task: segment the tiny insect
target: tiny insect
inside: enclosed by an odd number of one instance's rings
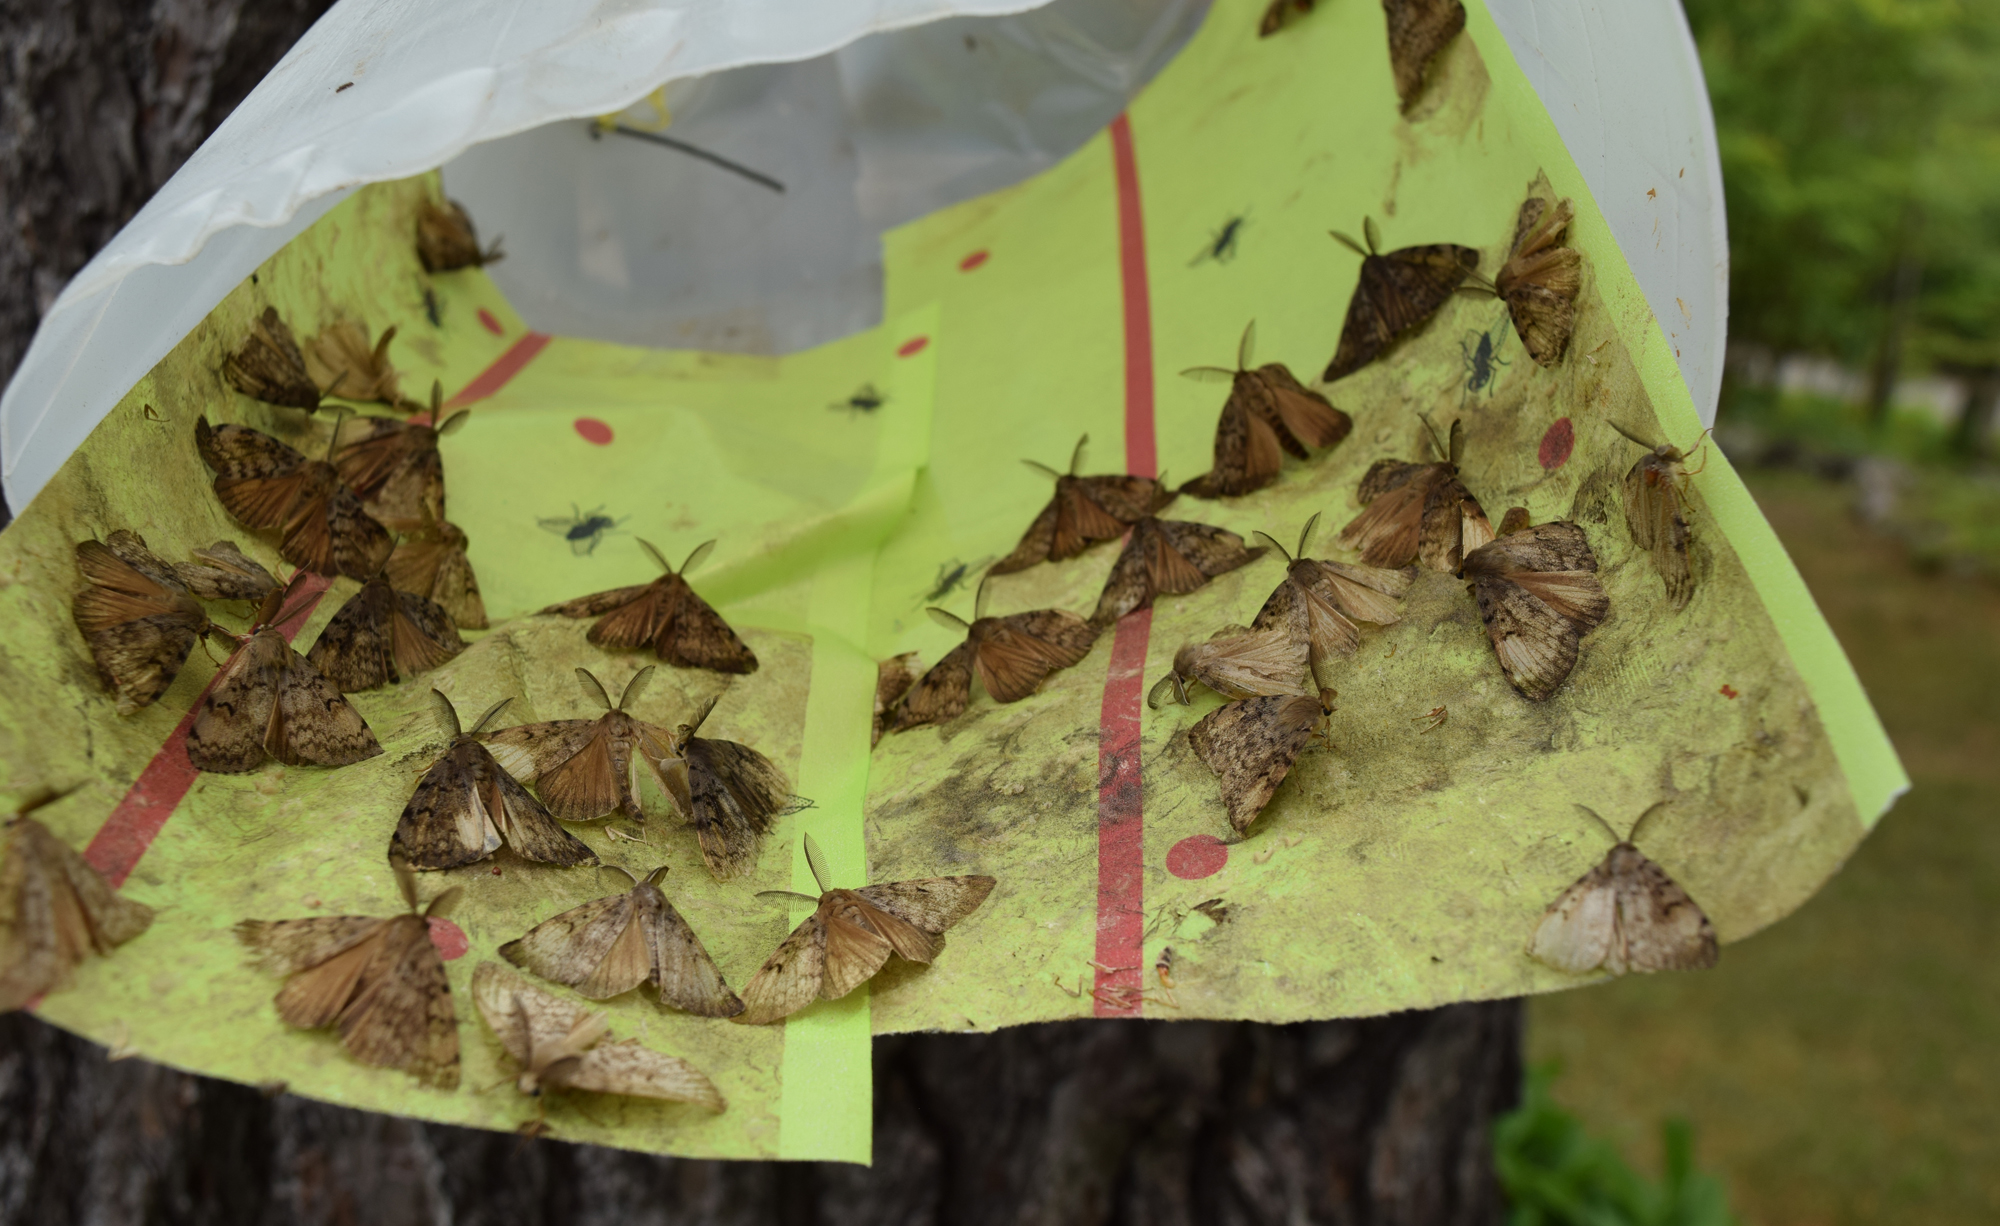
[[[834,410],[845,410],[855,414],[871,412],[881,407],[889,399],[886,395],[877,391],[871,382],[864,385],[842,401],[832,403],[828,407]]]
[[[969,575],[991,561],[989,557],[973,563],[967,563],[955,558],[940,564],[933,585],[919,600],[919,607],[935,604],[962,588]]]
[[[1483,391],[1490,396],[1497,382],[1500,370],[1512,364],[1497,355],[1506,338],[1507,319],[1503,318],[1491,332],[1468,331],[1460,343],[1466,378],[1461,400],[1461,407],[1467,397]]]
[[[586,514],[573,503],[570,517],[555,517],[539,518],[536,523],[544,530],[561,536],[569,543],[574,556],[590,555],[605,536],[615,533],[630,517],[615,519],[605,514],[602,504]]]
[[[1222,227],[1212,233],[1209,240],[1189,263],[1190,268],[1205,262],[1227,263],[1234,259],[1238,252],[1237,244],[1241,231],[1247,221],[1247,213],[1230,217]]]
[[[1412,718],[1412,723],[1426,723],[1420,734],[1425,734],[1440,727],[1447,721],[1449,713],[1446,706],[1437,706],[1424,715]]]
[[[425,307],[426,315],[432,327],[441,327],[440,307],[433,289],[426,287],[423,296]]]

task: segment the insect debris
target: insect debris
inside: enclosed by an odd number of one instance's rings
[[[720,615],[695,592],[683,576],[706,557],[716,543],[712,540],[695,547],[677,571],[651,542],[638,542],[665,573],[649,584],[613,589],[546,607],[538,612],[575,618],[597,617],[586,638],[595,645],[618,648],[652,647],[659,658],[672,665],[735,674],[750,674],[759,667],[755,655]]]
[[[1578,658],[1582,636],[1609,616],[1609,601],[1595,573],[1598,565],[1581,528],[1572,522],[1555,522],[1530,527],[1526,509],[1515,509],[1507,514],[1502,527],[1512,529],[1466,555],[1460,572],[1471,587],[1503,673],[1522,694],[1533,701],[1546,701],[1569,676]]]
[[[1031,459],[1023,463],[1055,479],[1055,493],[1011,553],[989,568],[990,576],[1018,572],[1044,561],[1059,561],[1078,556],[1093,544],[1122,537],[1130,526],[1174,501],[1175,493],[1153,478],[1124,475],[1079,476],[1076,472],[1089,437],[1085,435],[1076,443],[1068,473],[1059,473]]]
[[[1426,714],[1412,718],[1411,722],[1425,724],[1419,734],[1426,734],[1444,725],[1448,719],[1449,713],[1447,706],[1438,706],[1433,708]]]
[[[1464,447],[1462,424],[1454,420],[1447,445],[1439,442],[1425,418],[1425,435],[1441,459],[1418,464],[1382,458],[1369,467],[1359,484],[1356,495],[1365,508],[1337,537],[1341,546],[1360,550],[1364,565],[1399,569],[1414,563],[1446,573],[1455,573],[1466,555],[1492,539],[1493,533],[1482,507],[1463,484],[1458,471]]]
[[[1247,832],[1283,782],[1297,758],[1309,742],[1325,736],[1326,720],[1334,709],[1335,691],[1324,689],[1316,697],[1283,695],[1252,698],[1229,703],[1208,714],[1189,731],[1189,739],[1198,756],[1220,780],[1225,809],[1232,828],[1239,834]]]
[[[1334,382],[1370,363],[1399,338],[1424,324],[1447,302],[1466,277],[1477,270],[1480,254],[1473,248],[1451,244],[1435,244],[1402,248],[1383,254],[1378,251],[1379,235],[1372,218],[1364,218],[1365,245],[1338,231],[1331,232],[1336,239],[1363,257],[1357,283],[1349,304],[1336,353],[1322,377],[1324,382]]]
[[[1282,363],[1269,363],[1252,369],[1256,325],[1252,320],[1240,337],[1236,368],[1196,367],[1180,372],[1187,377],[1231,380],[1231,390],[1218,420],[1210,471],[1184,484],[1179,491],[1201,498],[1235,497],[1265,487],[1279,478],[1283,452],[1302,460],[1311,458],[1311,450],[1334,447],[1351,433],[1352,419],[1320,394],[1300,384]]]
[[[46,792],[17,807],[0,836],[0,928],[7,936],[0,944],[0,1013],[19,1009],[64,984],[89,953],[104,956],[146,931],[153,919],[153,910],[116,892],[86,860],[29,814],[62,796]]]
[[[1262,547],[1246,548],[1241,536],[1207,524],[1146,518],[1135,525],[1106,581],[1090,623],[1100,631],[1131,612],[1150,607],[1157,594],[1185,594],[1199,589],[1215,577],[1247,564],[1266,552]]]
[[[567,517],[538,517],[537,524],[541,529],[563,537],[569,543],[574,556],[591,555],[603,537],[614,533],[631,517],[615,518],[605,515],[602,504],[590,512],[582,512],[572,503],[572,514]]]
[[[1663,801],[1646,810],[1622,839],[1596,811],[1577,805],[1616,841],[1603,860],[1563,892],[1549,907],[1537,927],[1529,948],[1530,956],[1560,970],[1580,975],[1600,968],[1611,974],[1714,967],[1718,959],[1718,942],[1709,918],[1688,894],[1667,873],[1635,847],[1640,827],[1668,805]]]

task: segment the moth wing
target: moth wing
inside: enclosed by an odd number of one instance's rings
[[[1148,573],[1147,542],[1153,535],[1148,524],[1141,523],[1127,540],[1106,579],[1097,605],[1090,620],[1095,627],[1108,626],[1129,613],[1150,604],[1153,593]]]
[[[758,663],[753,652],[718,613],[677,575],[670,578],[679,588],[678,595],[654,641],[654,647],[660,658],[677,667],[702,668],[730,674],[754,674]]]
[[[1100,475],[1073,478],[1075,485],[1108,514],[1127,526],[1157,512],[1173,501],[1174,493],[1155,479],[1125,475]]]
[[[1303,678],[1310,661],[1307,635],[1294,635],[1289,628],[1257,630],[1197,645],[1192,675],[1228,699],[1270,695],[1303,693]]]
[[[1031,524],[1012,552],[990,566],[988,574],[1005,574],[1017,572],[1049,559],[1055,538],[1058,512],[1057,499],[1052,498]]]
[[[371,496],[403,466],[414,450],[410,427],[399,421],[384,417],[351,418],[344,424],[333,462],[343,482],[362,497]]]
[[[1407,111],[1422,88],[1427,65],[1465,26],[1466,16],[1461,0],[1385,0],[1391,67],[1402,108]]]
[[[283,531],[279,549],[281,558],[314,573],[330,576],[351,573],[341,564],[356,560],[340,533],[365,533],[358,521],[367,519],[357,499],[339,485],[337,474],[323,462],[307,461],[294,476],[295,484],[278,525]],[[354,573],[353,577],[364,579],[373,573],[374,567]],[[385,548],[381,556],[385,560],[390,549]]]
[[[391,644],[393,657],[400,675],[406,677],[431,670],[454,658],[465,646],[451,617],[439,604],[426,597],[406,592],[395,592],[386,583],[378,585],[391,591]]]
[[[444,608],[457,626],[462,629],[484,629],[489,622],[474,570],[463,546],[448,548],[439,564],[429,595]]]
[[[295,920],[273,921],[245,920],[234,926],[238,939],[253,952],[258,965],[273,972],[287,975],[318,965],[368,939],[385,920],[377,917],[347,916],[330,916]]]
[[[1031,695],[1050,672],[1071,666],[1087,655],[1096,634],[1083,619],[1059,610],[1042,610],[994,620],[978,637],[974,663],[982,683],[998,703],[1014,702]]]
[[[343,693],[372,689],[396,678],[392,638],[395,594],[386,584],[370,583],[364,584],[325,625],[305,658],[326,680]]]
[[[1382,494],[1402,485],[1417,477],[1426,475],[1433,469],[1434,465],[1405,462],[1386,458],[1375,461],[1365,473],[1357,486],[1356,498],[1358,503],[1365,505],[1372,502]]]
[[[543,615],[558,615],[575,618],[598,617],[632,605],[658,590],[657,582],[603,591],[545,607],[537,612]],[[627,643],[622,642],[608,644],[615,646],[638,646],[650,641],[650,634]],[[649,602],[642,611],[649,617],[652,606]]]
[[[1379,625],[1392,625],[1402,618],[1401,601],[1413,583],[1412,576],[1405,571],[1328,561],[1309,560],[1313,589],[1351,619]]]
[[[652,975],[661,1000],[696,1016],[726,1018],[742,1013],[746,1005],[726,984],[717,966],[688,922],[661,896],[656,896],[653,905],[639,908],[639,925],[644,927],[651,959]]]
[[[499,952],[504,959],[545,979],[570,986],[590,1000],[607,999],[633,989],[652,975],[650,957],[646,955],[644,934],[640,932],[630,891],[589,901],[538,924],[520,938],[500,947]],[[636,932],[639,957],[634,960],[629,949],[619,950]]]
[[[887,942],[892,952],[910,961],[927,964],[933,961],[944,946],[941,934],[928,932],[890,913],[862,902],[856,904],[856,911],[867,928]]]
[[[775,1021],[807,1006],[819,996],[826,969],[828,933],[825,904],[797,926],[739,993],[746,1009],[731,1020],[747,1024],[763,1024]]]
[[[475,970],[472,982],[472,995],[478,1011],[503,1048],[518,1063],[526,1067],[536,1044],[533,1024],[527,1020],[528,1008],[516,1008],[516,1000],[525,997],[530,985],[494,963],[482,962]]]
[[[1280,786],[1299,753],[1311,738],[1322,710],[1317,698],[1274,696],[1248,699],[1224,705],[1206,716],[1190,730],[1190,744],[1221,781],[1226,810],[1233,828],[1240,832],[1248,829]]]
[[[1574,328],[1574,291],[1565,294],[1546,285],[1528,282],[1514,285],[1502,293],[1514,326],[1530,356],[1543,367],[1553,367],[1562,357]],[[1568,264],[1573,272],[1580,273],[1580,256],[1565,247],[1550,255],[1570,257],[1567,261],[1559,259],[1548,261],[1558,267]],[[1580,274],[1564,279],[1580,287]]]
[[[754,866],[761,837],[771,829],[773,815],[789,801],[789,787],[782,773],[761,753],[737,742],[695,737],[684,746],[696,835],[706,863],[716,880],[731,880]]]
[[[1462,506],[1463,489],[1454,478],[1447,478],[1430,487],[1420,519],[1416,561],[1424,568],[1455,574],[1469,549],[1465,542],[1465,524],[1467,517]]]
[[[1689,534],[1681,504],[1674,465],[1650,454],[1635,464],[1624,479],[1624,499],[1627,524],[1634,543],[1650,551],[1665,583],[1667,596],[1674,608],[1684,608],[1691,596],[1693,584],[1688,554]]]
[[[0,913],[10,922],[0,923],[0,1011],[15,1011],[59,985],[81,958],[87,934],[78,931],[80,916],[72,913],[66,925],[57,908],[55,874],[29,843],[28,819],[23,818],[14,826],[6,859],[0,861]]]
[[[1310,645],[1310,660],[1315,666],[1334,658],[1344,659],[1352,656],[1360,646],[1358,628],[1332,603],[1317,591],[1307,587],[1304,593],[1304,605],[1307,615],[1307,638]]]
[[[358,942],[290,975],[274,998],[274,1007],[280,1019],[289,1025],[305,1029],[316,1029],[336,1023],[355,1001],[364,977],[380,956],[393,921],[378,920]]]
[[[536,789],[550,814],[567,821],[593,821],[622,808],[628,798],[629,780],[619,769],[613,755],[610,736],[603,731],[599,720],[593,734],[572,756],[540,771]]]
[[[1270,402],[1284,429],[1311,449],[1322,449],[1336,445],[1347,437],[1352,428],[1352,417],[1335,407],[1323,396],[1299,383],[1286,366],[1274,363],[1263,367],[1257,372],[1270,396]]]
[[[259,602],[278,586],[274,576],[259,563],[245,555],[233,541],[218,541],[207,548],[192,551],[200,563],[178,564],[173,568],[179,579],[194,595],[211,600],[241,600]]]
[[[1214,577],[1247,564],[1263,554],[1264,548],[1247,548],[1242,538],[1236,534],[1208,524],[1167,520],[1154,520],[1159,535],[1200,577],[1197,587]],[[1154,570],[1155,591],[1176,593],[1195,589],[1161,584],[1161,571]],[[1193,578],[1173,566],[1176,582],[1190,582]],[[1149,554],[1149,567],[1154,561]]]
[[[1642,972],[1710,968],[1718,961],[1717,940],[1710,921],[1692,898],[1655,863],[1634,850],[1628,854],[1638,862],[1616,876],[1618,932],[1629,968]]]
[[[187,755],[197,770],[227,774],[244,773],[258,768],[267,759],[266,738],[271,728],[290,648],[278,634],[270,630],[255,635],[229,657],[197,709],[187,740]]]
[[[694,1103],[716,1112],[725,1110],[726,1101],[707,1076],[687,1061],[646,1048],[633,1039],[619,1042],[601,1043],[581,1054],[575,1067],[562,1078],[563,1084],[573,1089]]]
[[[919,726],[947,721],[964,712],[970,701],[970,688],[975,656],[975,647],[969,641],[961,644],[943,657],[908,690],[890,713],[887,726],[898,732]]]
[[[1535,932],[1529,951],[1531,956],[1551,966],[1573,974],[1583,974],[1603,966],[1611,954],[1617,917],[1617,893],[1608,869],[1600,864],[1575,882],[1547,909]]]
[[[275,308],[267,307],[239,348],[224,359],[223,372],[228,381],[241,392],[264,402],[311,410],[317,407],[321,396],[305,370],[304,361],[290,330],[277,315]]]
[[[562,827],[548,809],[502,768],[485,750],[479,751],[488,788],[486,803],[498,819],[504,841],[518,855],[530,861],[567,866],[597,862],[598,857],[586,844]]]
[[[126,715],[157,700],[171,686],[198,639],[197,631],[182,614],[146,617],[86,633],[85,638],[101,675],[114,691],[118,712]],[[81,610],[90,591],[78,595],[77,608]]]
[[[400,463],[365,503],[367,512],[380,522],[406,530],[415,530],[442,517],[444,504],[444,486],[442,458],[432,437],[426,445],[414,446],[405,452]]]
[[[1304,642],[1307,631],[1306,627],[1303,588],[1289,572],[1274,589],[1252,622],[1252,631],[1273,631]]]
[[[1388,297],[1396,292],[1394,283],[1386,279],[1379,266],[1385,262],[1381,256],[1365,257],[1344,320],[1336,351],[1322,377],[1324,382],[1332,382],[1356,371],[1375,359],[1394,338],[1398,328],[1392,324]]]
[[[1077,556],[1095,542],[1120,537],[1128,525],[1109,512],[1093,495],[1093,491],[1078,478],[1065,477],[1058,480],[1054,504],[1057,510],[1048,558],[1052,560],[1063,560]]]
[[[1562,616],[1582,629],[1599,625],[1609,613],[1609,599],[1593,571],[1554,571],[1549,572],[1516,572],[1511,577],[1514,582]]]
[[[1580,635],[1574,624],[1508,577],[1481,574],[1474,579],[1474,596],[1503,672],[1521,693],[1535,702],[1549,698],[1573,670],[1580,650]]]
[[[572,719],[512,726],[484,734],[481,738],[501,767],[516,779],[531,782],[576,756],[599,730],[601,719]]]
[[[888,939],[865,924],[866,910],[848,899],[828,908],[825,924],[825,964],[819,994],[827,1000],[840,999],[876,974],[887,961],[894,947]]]
[[[1426,517],[1425,510],[1435,486],[1445,478],[1440,466],[1426,465],[1423,473],[1413,473],[1369,499],[1364,510],[1342,530],[1338,541],[1345,547],[1359,550],[1365,565],[1381,568],[1400,568],[1417,560]]]
[[[301,453],[263,432],[230,423],[214,428],[203,417],[197,421],[196,441],[199,453],[219,480],[266,479],[282,477],[296,472],[307,462]],[[277,526],[275,521],[256,526]]]
[[[1283,450],[1278,435],[1269,422],[1251,409],[1241,393],[1233,392],[1219,416],[1213,448],[1211,472],[1186,486],[1187,492],[1203,498],[1236,497],[1260,489],[1274,481],[1281,471]]]
[[[266,748],[281,761],[289,765],[345,766],[382,753],[381,746],[359,712],[303,658],[297,656],[281,638],[276,640],[289,658],[279,682],[275,736],[267,739]]]
[[[959,922],[981,905],[997,884],[992,876],[972,875],[913,879],[868,886],[854,892],[874,907],[929,934],[940,934]],[[899,947],[897,952],[907,958],[911,956]]]
[[[402,1069],[428,1084],[454,1089],[458,1083],[459,1045],[448,977],[422,916],[405,915],[386,921],[377,954],[364,973],[354,1000],[340,1018],[341,1040],[357,1059],[372,1065]]]
[[[484,859],[498,849],[502,842],[497,813],[493,811],[475,759],[463,744],[453,746],[422,776],[391,837],[390,858],[402,858],[412,869],[433,870],[452,868]],[[469,747],[484,754],[476,744]]]
[[[919,660],[918,653],[910,652],[879,661],[877,684],[873,705],[873,716],[871,746],[878,744],[885,729],[885,723],[890,717],[897,702],[918,680],[919,675],[916,669]]]
[[[1394,287],[1382,295],[1384,317],[1396,335],[1426,322],[1447,301],[1478,263],[1477,250],[1452,244],[1431,244],[1398,249],[1381,258],[1376,270],[1386,286]],[[1456,8],[1457,0],[1448,0]]]

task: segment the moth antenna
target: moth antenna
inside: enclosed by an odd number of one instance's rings
[[[266,626],[281,624],[297,615],[305,605],[316,597],[301,596],[297,603],[288,603],[293,592],[302,584],[305,572],[297,571],[283,589],[276,590],[267,597],[251,629],[252,633]]]
[[[1419,416],[1429,441],[1439,460],[1444,460],[1448,458],[1448,449],[1438,435],[1428,415],[1420,413]]]
[[[670,574],[674,573],[674,569],[659,549],[650,542],[640,538],[635,538],[645,551],[663,571]]]
[[[1454,419],[1449,434],[1449,461],[1454,468],[1458,467],[1462,459],[1465,435],[1463,430],[1462,421]]]
[[[643,694],[657,669],[657,665],[647,665],[631,678],[620,697],[617,710],[626,711],[629,705],[636,702]]]
[[[440,423],[434,409],[432,419],[435,431],[440,437],[451,434],[462,428],[469,419],[470,415],[470,409],[461,409],[451,415]]]
[[[975,592],[974,622],[984,617],[988,589],[987,584],[992,572],[983,573]]]
[[[1069,467],[1069,475],[1075,476],[1079,467],[1082,455],[1089,440],[1088,435],[1086,434],[1081,436],[1073,451],[1072,457]]]
[[[1237,357],[1238,372],[1250,369],[1255,347],[1256,326],[1254,318],[1247,325],[1240,339]]]
[[[1289,566],[1295,559],[1291,553],[1278,541],[1269,534],[1260,530],[1253,533],[1254,536],[1261,538],[1285,557]]]
[[[1371,216],[1364,216],[1364,235],[1370,255],[1378,255],[1381,243],[1379,231]]]
[[[647,883],[657,886],[663,882],[670,870],[670,865],[661,864],[654,869],[645,879]]]
[[[454,886],[438,895],[428,904],[423,913],[426,919],[448,915],[460,900],[463,894],[463,887]]]
[[[434,687],[430,691],[434,713],[451,740],[457,740],[463,732],[453,704],[448,697]]]
[[[756,892],[755,897],[762,899],[767,898],[781,898],[791,901],[802,901],[812,905],[818,905],[819,899],[791,890],[765,890]]]
[[[1601,815],[1587,806],[1577,803],[1575,807],[1590,816],[1615,842],[1620,843],[1628,841],[1625,837],[1621,836]]]
[[[1497,284],[1475,269],[1466,273],[1466,281],[1470,284],[1462,284],[1456,288],[1456,292],[1499,298]]]
[[[719,696],[713,696],[708,699],[699,707],[691,720],[681,725],[682,741],[696,734],[709,716],[719,701]]]
[[[1649,820],[1669,806],[1670,801],[1662,800],[1657,802],[1644,811],[1634,822],[1630,831],[1622,841],[1628,843],[1636,844],[1640,830]]]
[[[442,402],[442,390],[441,381],[434,378],[430,396],[431,425],[435,426],[439,425]]]
[[[690,553],[676,574],[684,575],[703,561],[713,549],[716,543],[716,539],[711,539],[697,546]]]
[[[12,811],[15,817],[25,816],[67,797],[79,790],[83,785],[79,783],[59,790],[44,785],[27,794]]]
[[[1631,442],[1649,451],[1655,450],[1655,445],[1646,441],[1614,420],[1607,421],[1615,431]]]
[[[1063,475],[1052,468],[1035,460],[1023,458],[1022,462],[1026,465],[1047,476],[1052,479],[1060,480]]]
[[[962,634],[969,634],[970,624],[953,614],[941,608],[929,607],[926,611],[938,625],[955,630]]]
[[[635,888],[640,883],[641,879],[620,864],[599,862],[598,870],[610,869],[617,871],[625,875]]]
[[[511,696],[502,699],[494,704],[481,715],[474,725],[471,735],[477,736],[484,732],[490,724],[509,703],[513,700]]]
[[[326,462],[331,463],[338,449],[340,435],[346,419],[350,414],[348,410],[343,408],[337,411],[326,457]]]
[[[320,394],[322,399],[334,395],[337,388],[347,378],[351,371],[344,369],[335,376],[332,383]]]
[[[826,870],[823,853],[818,844],[809,833],[804,833],[802,837],[804,851],[810,871],[823,894],[831,891],[830,876]]]
[[[1210,382],[1233,381],[1239,372],[1215,366],[1197,366],[1184,369],[1178,373],[1183,377]]]
[[[1299,558],[1305,558],[1309,539],[1320,517],[1321,512],[1315,512],[1308,520],[1302,528],[1299,538],[1297,552]]]
[[[615,709],[603,685],[591,672],[578,666],[575,670],[586,701],[594,701],[607,711]]]
[[[407,908],[412,912],[416,912],[418,908],[415,877],[406,860],[399,856],[392,856],[390,862],[398,887],[405,901]]]
[[[1342,231],[1328,231],[1332,237],[1352,250],[1365,258],[1370,254],[1360,243]]]

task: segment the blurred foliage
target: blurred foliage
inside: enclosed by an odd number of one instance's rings
[[[1684,1120],[1670,1120],[1663,1123],[1664,1178],[1657,1184],[1634,1171],[1608,1142],[1588,1135],[1579,1120],[1554,1103],[1549,1090],[1558,1070],[1552,1063],[1530,1071],[1521,1106],[1495,1123],[1496,1168],[1510,1205],[1509,1226],[1738,1226],[1719,1180],[1694,1170],[1692,1130]]]
[[[1822,353],[1859,367],[1875,356],[1888,324],[1890,289],[1904,260],[1921,272],[1907,346],[1914,363],[2000,364],[2000,4],[1967,0],[1685,0],[1713,102],[1728,205],[1732,265],[1731,334],[1778,350]]]

